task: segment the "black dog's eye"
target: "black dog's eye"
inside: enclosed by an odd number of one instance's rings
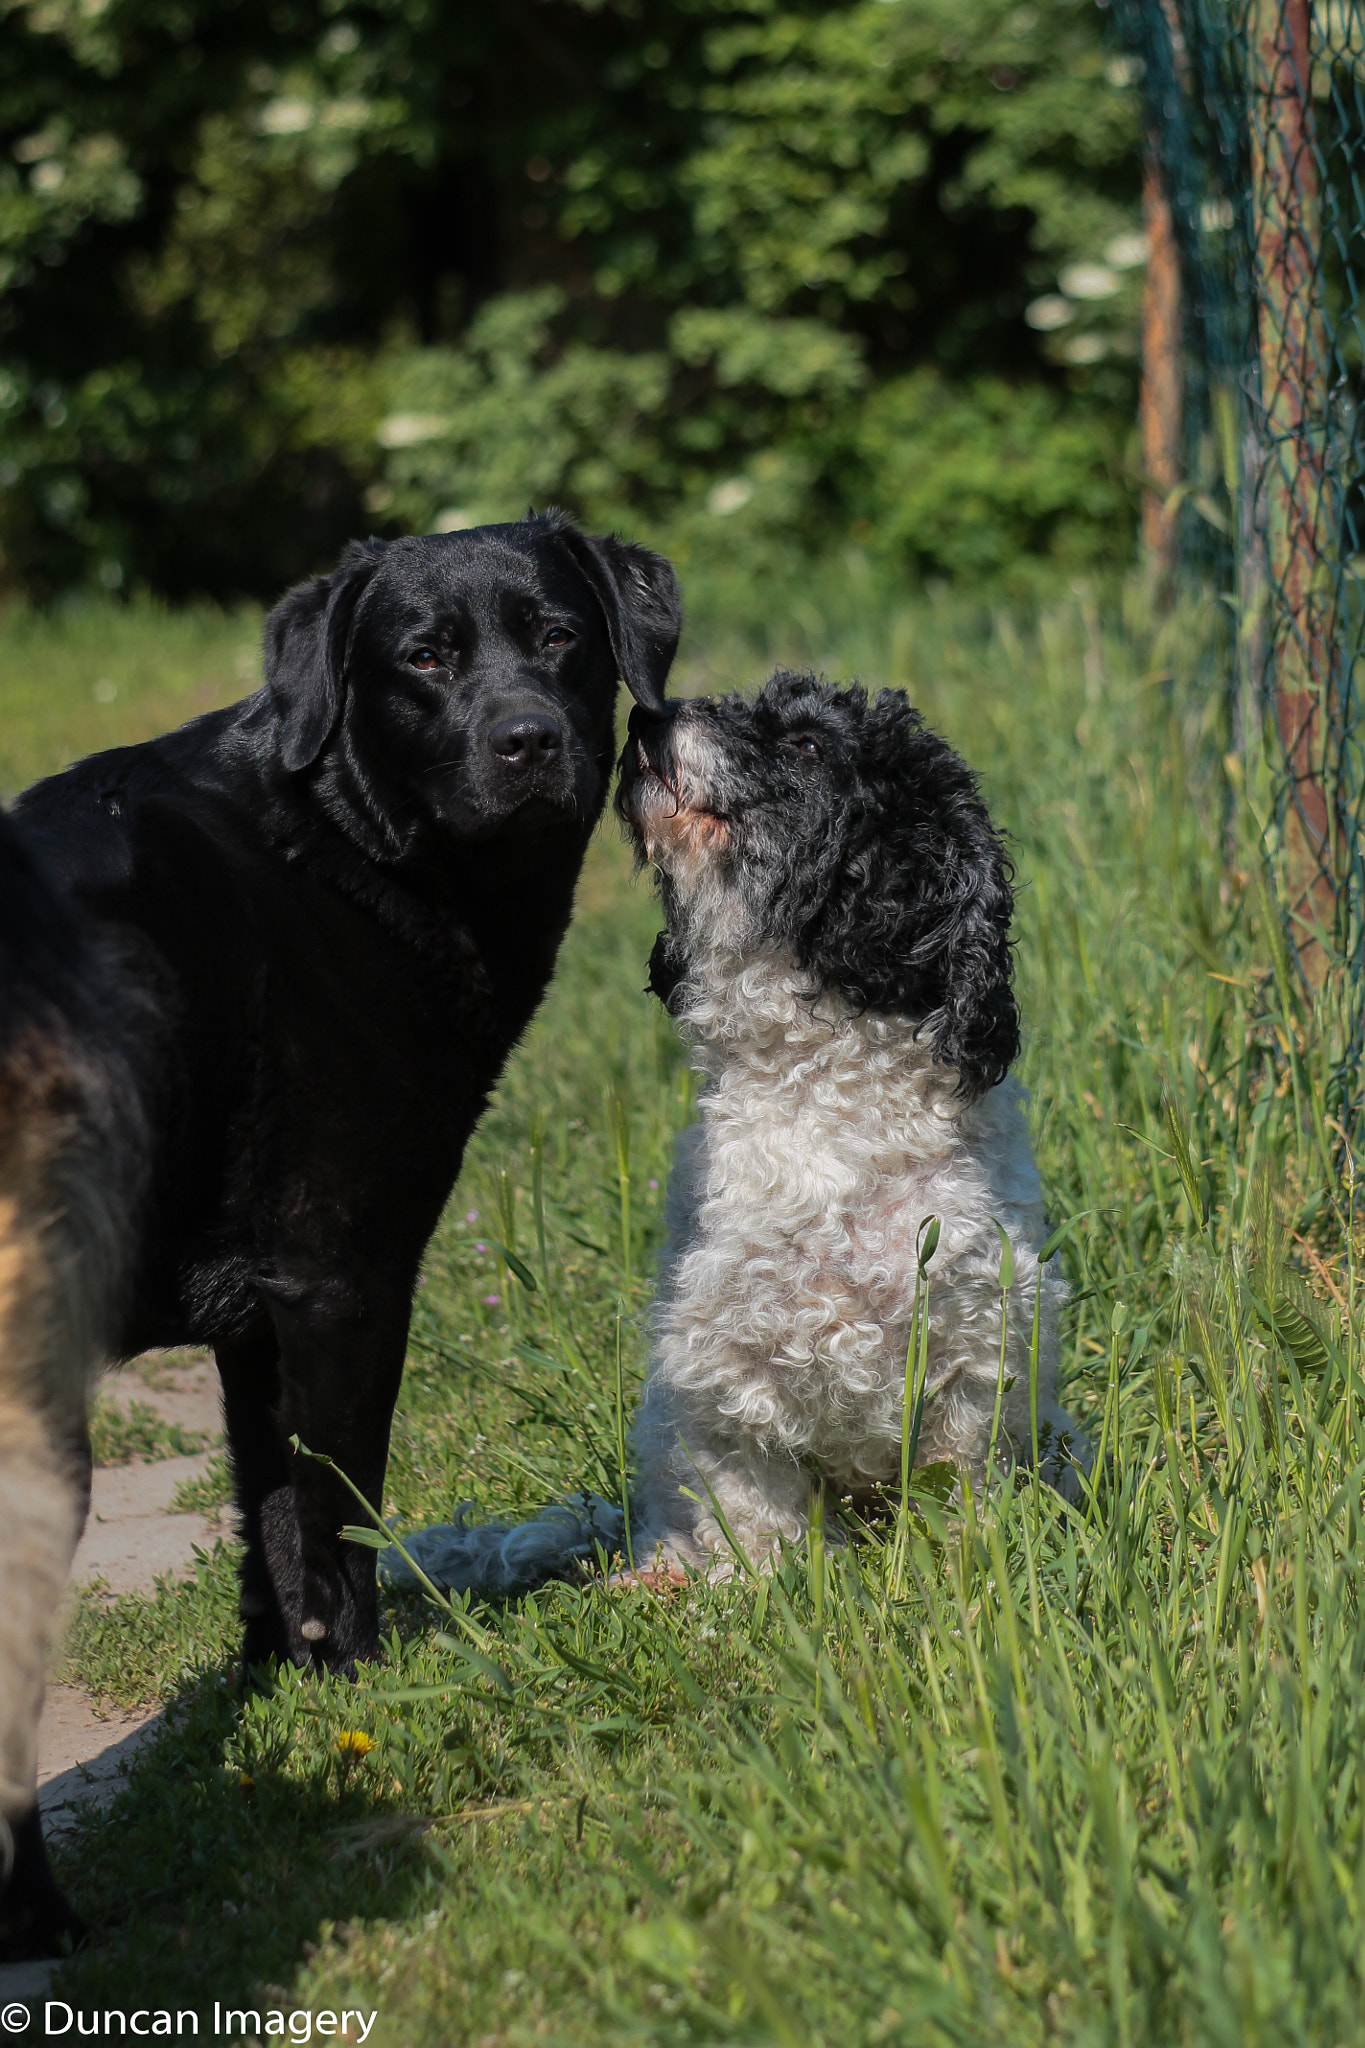
[[[443,666],[438,654],[428,646],[421,646],[409,656],[409,665],[421,671],[429,672]]]
[[[823,759],[823,751],[817,739],[809,733],[798,733],[788,736],[786,744],[809,759]]]
[[[544,638],[543,645],[550,649],[556,649],[569,645],[574,637],[570,630],[562,626],[556,626],[549,629]]]

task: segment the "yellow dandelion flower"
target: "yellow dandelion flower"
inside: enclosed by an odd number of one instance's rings
[[[344,1731],[336,1738],[336,1750],[346,1761],[355,1761],[365,1758],[376,1746],[374,1740],[363,1731]]]
[[[255,1790],[255,1777],[243,1771],[239,1776],[239,1788],[245,1791]]]

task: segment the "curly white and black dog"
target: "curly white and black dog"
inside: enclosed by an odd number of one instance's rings
[[[677,1018],[705,1080],[696,1121],[681,1140],[670,1188],[651,1371],[634,1435],[639,1474],[635,1557],[698,1565],[725,1553],[727,1528],[752,1559],[805,1534],[812,1468],[838,1493],[864,1496],[899,1477],[906,1363],[921,1226],[938,1217],[921,1461],[946,1460],[981,1481],[989,1452],[1001,1357],[1000,1224],[1014,1251],[1000,1444],[1008,1458],[1030,1453],[1028,1364],[1035,1291],[1041,1289],[1037,1407],[1048,1477],[1066,1481],[1081,1440],[1055,1396],[1062,1279],[1038,1260],[1047,1225],[1019,1088],[1008,1073],[1020,1045],[1010,943],[1011,865],[968,767],[897,690],[875,696],[779,671],[754,701],[737,696],[685,704],[667,718],[634,714],[616,805],[658,878],[668,922],[651,959],[651,984]]]
[[[1013,1250],[999,1457],[1031,1456],[1028,1353],[1039,1289],[1039,1456],[1049,1480],[1071,1491],[1084,1442],[1055,1398],[1062,1278],[1037,1259],[1048,1229],[1019,1087],[1008,1075],[1020,1046],[1010,940],[1013,903],[1010,862],[968,767],[897,690],[875,696],[779,671],[754,700],[733,695],[632,713],[616,807],[658,880],[668,924],[651,957],[651,986],[673,1013],[705,1078],[696,1121],[682,1137],[670,1185],[650,1374],[635,1430],[634,1559],[644,1569],[729,1568],[728,1532],[755,1563],[806,1533],[812,1470],[841,1495],[866,1496],[899,1479],[905,1378],[921,1227],[936,1216],[925,1411],[917,1461],[949,1461],[980,1484],[989,1455],[1001,1359],[1000,1224]],[[520,1527],[443,1528],[418,1539],[423,1564],[454,1585],[513,1591],[619,1540],[619,1520],[601,1502],[559,1509]]]

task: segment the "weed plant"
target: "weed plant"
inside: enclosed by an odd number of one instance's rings
[[[117,1465],[136,1460],[145,1462],[195,1454],[203,1450],[208,1439],[203,1432],[190,1431],[162,1417],[151,1405],[134,1400],[125,1407],[105,1397],[97,1397],[91,1409],[90,1430],[93,1460],[97,1466]]]
[[[1197,694],[1202,614],[1156,634],[1133,606],[1078,594],[1028,619],[936,599],[834,619],[773,613],[764,650],[903,685],[980,769],[1019,866],[1019,972],[1032,1129],[1072,1291],[1061,1392],[1099,1449],[1093,1482],[1073,1509],[1016,1470],[953,1515],[927,1486],[838,1542],[834,1525],[776,1572],[659,1596],[584,1581],[503,1607],[395,1598],[384,1661],[350,1687],[287,1675],[243,1702],[228,1680],[236,1629],[228,1544],[205,1557],[191,1586],[78,1609],[68,1655],[103,1699],[165,1698],[171,1724],[112,1809],[59,1849],[61,1873],[104,1936],[54,1987],[72,2005],[377,2006],[380,2044],[972,2044],[1348,2043],[1365,2040],[1365,1628],[1360,1607],[1365,1426],[1357,1199],[1323,1095],[1323,1029],[1282,970],[1222,750],[1218,709]],[[692,1109],[692,1078],[666,1017],[639,992],[658,914],[610,829],[594,847],[557,983],[478,1133],[420,1286],[384,1508],[405,1529],[474,1508],[520,1515],[579,1486],[620,1497],[621,1416],[641,1378],[669,1149]],[[754,677],[756,648],[697,634],[684,686]]]

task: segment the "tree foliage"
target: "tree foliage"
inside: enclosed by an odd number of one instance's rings
[[[1124,64],[1107,57],[1095,0],[648,0],[128,0],[0,0],[0,536],[6,580],[43,592],[84,579],[181,591],[264,592],[316,565],[356,528],[452,525],[555,498],[595,522],[623,521],[703,552],[766,540],[806,551],[852,536],[912,572],[1001,573],[1023,559],[1097,560],[1123,548],[1129,516],[1121,459],[1131,411],[1137,282],[1136,107]]]

